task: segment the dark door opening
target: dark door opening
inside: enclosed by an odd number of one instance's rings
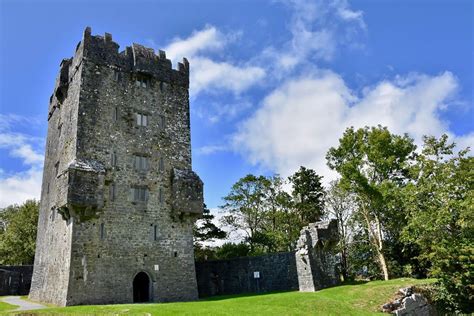
[[[133,281],[133,301],[134,303],[145,302],[149,302],[150,300],[150,280],[148,276],[145,272],[139,272],[135,277]]]

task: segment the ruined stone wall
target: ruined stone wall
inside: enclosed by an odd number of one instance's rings
[[[337,243],[339,238],[336,220],[312,223],[302,228],[297,244],[297,250],[295,254],[296,260],[299,288],[300,291],[310,292],[338,284],[340,281],[339,274],[337,270],[338,264],[338,258],[336,257],[334,247]]]
[[[338,262],[334,247],[338,241],[337,220],[329,221],[312,223],[302,229],[297,244],[298,249],[294,252],[278,253],[255,257],[247,257],[228,260],[215,260],[196,263],[197,280],[200,297],[217,295],[286,290],[314,291],[339,284],[339,274],[337,270]],[[258,271],[260,279],[255,279],[253,274]]]
[[[35,274],[46,279],[64,268],[68,273],[68,279],[64,277],[67,295],[61,290],[58,294],[48,293],[46,282],[35,282],[31,297],[43,301],[50,301],[60,305],[126,303],[133,302],[133,279],[138,272],[145,272],[152,281],[150,289],[152,301],[192,300],[197,298],[192,237],[192,223],[202,212],[202,182],[191,170],[191,157],[188,88],[189,67],[186,60],[175,71],[162,51],[156,56],[153,51],[136,44],[120,53],[110,34],[103,36],[92,36],[88,27],[71,63],[80,71],[79,97],[74,101],[76,116],[67,123],[70,130],[77,133],[68,139],[74,144],[71,156],[67,150],[56,156],[46,155],[47,171],[57,158],[66,182],[59,183],[58,193],[42,194],[42,200],[57,196],[55,207],[59,213],[52,226],[45,207],[40,216],[41,226],[51,226],[50,230],[41,229],[37,239],[43,244],[37,251],[38,257],[46,260],[44,265],[39,258]],[[52,126],[57,123],[50,120],[48,138],[57,139]],[[137,157],[144,157],[147,167],[142,170],[137,164]],[[53,240],[48,247],[44,242],[52,236],[62,236],[63,240]],[[137,113],[146,117],[146,124],[137,122]],[[43,181],[43,186],[53,177],[48,170]],[[135,197],[135,188],[142,190],[143,199]],[[51,260],[46,259],[49,252],[53,252]],[[68,146],[59,142],[58,147]],[[58,257],[66,258],[59,263]]]
[[[293,290],[298,290],[298,279],[294,252],[287,252],[283,253],[277,253],[254,257],[245,257],[226,260],[216,260],[200,262],[196,262],[196,271],[199,294],[200,297],[246,293],[254,293],[274,291]],[[254,272],[259,272],[259,278],[254,278]]]
[[[22,266],[0,266],[0,296],[9,295],[28,295],[30,288],[33,269],[33,265],[26,265]]]

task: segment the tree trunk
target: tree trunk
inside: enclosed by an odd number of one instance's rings
[[[389,280],[388,270],[385,258],[382,252],[378,250],[377,251],[378,257],[380,265],[381,268],[384,276],[384,280]]]
[[[382,271],[385,280],[389,280],[388,268],[386,262],[383,252],[383,239],[380,222],[377,216],[375,215],[375,232],[368,213],[366,207],[362,203],[362,213],[364,217],[367,226],[369,238],[369,242],[373,245],[377,253],[380,268]]]

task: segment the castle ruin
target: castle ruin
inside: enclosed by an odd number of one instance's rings
[[[76,48],[74,58],[63,59],[49,106],[47,139],[35,260],[30,295],[30,299],[62,306],[85,304],[104,304],[140,302],[160,302],[197,299],[198,295],[196,281],[192,233],[193,222],[203,213],[203,184],[191,168],[189,90],[189,64],[185,58],[176,71],[162,50],[156,55],[152,49],[135,44],[119,53],[119,46],[107,32],[104,36],[92,35],[89,26]]]

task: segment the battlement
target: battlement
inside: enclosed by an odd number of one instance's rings
[[[157,80],[186,87],[189,87],[189,61],[184,57],[182,61],[178,63],[178,69],[173,69],[171,60],[167,59],[165,51],[159,50],[157,55],[153,48],[148,48],[136,43],[126,47],[122,52],[119,52],[119,44],[113,41],[112,33],[105,33],[104,36],[98,35],[91,35],[91,27],[86,27],[83,34],[83,38],[76,49],[83,49],[83,58],[97,63],[116,67],[122,71],[133,72],[146,74],[156,78]]]

